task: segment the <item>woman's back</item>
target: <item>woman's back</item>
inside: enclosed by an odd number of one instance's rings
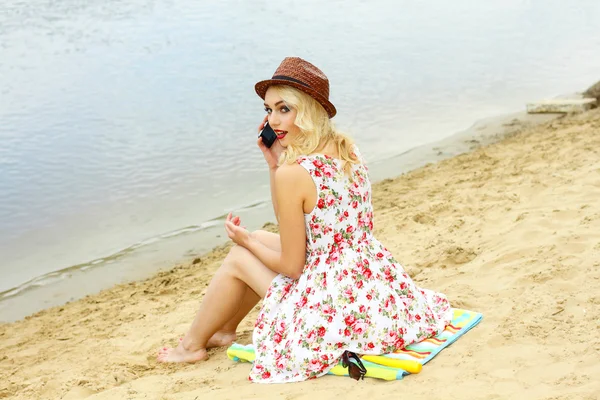
[[[345,172],[343,161],[324,154],[312,154],[314,155],[300,157],[297,162],[306,169],[315,183],[317,198],[316,204],[311,213],[305,215],[306,222],[307,244],[309,256],[320,255],[325,249],[329,253],[346,248],[358,246],[372,236],[373,224],[372,220],[373,212],[371,201],[371,187],[366,167],[363,163],[353,164],[349,175]]]

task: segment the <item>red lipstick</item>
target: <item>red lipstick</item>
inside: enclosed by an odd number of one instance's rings
[[[287,131],[279,130],[275,130],[274,131],[277,135],[277,137],[280,141],[287,133]]]

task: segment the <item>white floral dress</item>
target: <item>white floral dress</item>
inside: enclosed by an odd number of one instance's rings
[[[419,288],[405,272],[403,268],[373,235],[373,211],[371,201],[371,187],[364,164],[354,164],[352,170],[353,181],[344,174],[340,160],[322,154],[300,157],[297,162],[310,173],[318,190],[318,202],[313,211],[305,216],[307,238],[306,247],[306,265],[298,281],[282,275],[276,276],[267,292],[255,325],[253,340],[256,356],[249,379],[261,383],[277,383],[301,381],[322,376],[338,363],[345,350],[361,354],[377,355],[391,352],[440,333],[451,320],[451,307],[443,294]]]

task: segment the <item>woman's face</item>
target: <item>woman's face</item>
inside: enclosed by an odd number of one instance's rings
[[[282,98],[277,93],[274,89],[270,88],[266,92],[264,105],[268,116],[268,121],[270,125],[276,133],[280,144],[284,147],[286,147],[291,143],[293,143],[295,137],[300,133],[300,129],[294,124],[297,112],[296,110],[287,106]]]

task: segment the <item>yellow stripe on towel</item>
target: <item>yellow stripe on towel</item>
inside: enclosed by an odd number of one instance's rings
[[[360,358],[376,364],[396,368],[402,369],[406,371],[411,373],[416,374],[420,372],[422,368],[422,364],[417,361],[397,359],[381,356],[365,355]]]

